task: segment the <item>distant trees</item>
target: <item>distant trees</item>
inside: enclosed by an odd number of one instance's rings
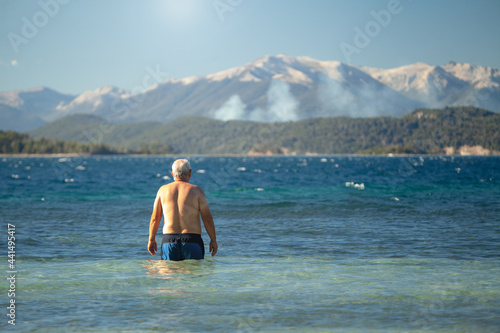
[[[12,132],[0,132],[0,153],[69,153],[102,154],[127,153],[142,154],[209,154],[286,153],[351,154],[355,153],[364,154],[442,154],[445,148],[451,147],[456,151],[462,146],[480,146],[491,151],[500,151],[500,114],[473,107],[449,107],[444,109],[418,109],[401,118],[378,117],[372,118],[352,118],[344,117],[308,119],[295,122],[275,123],[261,123],[245,121],[221,121],[197,117],[185,117],[173,122],[152,127],[139,123],[119,124],[107,140],[116,146],[60,141],[53,139],[32,139],[28,135]],[[83,127],[65,125],[64,128],[75,128],[76,133],[81,132]]]
[[[5,154],[56,154],[69,153],[92,154],[113,154],[118,152],[114,149],[106,145],[102,145],[85,144],[72,141],[67,142],[58,140],[44,138],[36,139],[30,138],[27,134],[19,133],[12,131],[0,131],[0,153]]]
[[[443,109],[418,109],[402,118],[379,117],[375,118],[335,118],[311,119],[289,124],[280,134],[273,138],[275,145],[288,148],[288,150],[303,153],[307,151],[326,154],[339,153],[383,154],[387,153],[426,154],[441,154],[445,147],[452,147],[456,150],[463,145],[478,146],[494,151],[500,151],[500,114],[472,107],[450,107]]]
[[[107,145],[101,144],[80,143],[73,141],[64,141],[44,138],[34,139],[29,137],[29,135],[12,131],[0,131],[0,154],[63,154],[71,153],[97,155],[125,153],[140,154],[170,154],[175,152],[168,144],[155,142],[141,144],[139,148],[128,150],[124,149],[123,147],[119,150]]]
[[[133,153],[140,154],[150,154],[154,155],[163,154],[171,154],[175,153],[175,150],[166,143],[162,143],[155,141],[148,143],[142,143],[138,148],[133,151]]]

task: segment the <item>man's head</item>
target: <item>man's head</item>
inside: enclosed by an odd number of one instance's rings
[[[172,165],[172,174],[175,180],[176,178],[183,179],[189,179],[191,175],[191,169],[189,161],[186,159],[177,159]]]

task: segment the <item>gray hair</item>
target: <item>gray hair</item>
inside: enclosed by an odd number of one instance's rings
[[[181,178],[186,177],[188,176],[191,169],[189,161],[186,159],[177,159],[172,165],[172,171],[174,178]]]

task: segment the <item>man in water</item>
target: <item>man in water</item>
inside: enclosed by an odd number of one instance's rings
[[[172,174],[174,182],[164,185],[159,189],[155,200],[150,223],[148,250],[154,256],[158,248],[155,239],[163,213],[164,218],[163,237],[161,248],[161,257],[165,260],[204,259],[204,245],[201,236],[201,228],[200,215],[207,233],[210,238],[209,251],[214,257],[218,248],[214,223],[204,192],[200,187],[189,183],[192,172],[188,159],[177,159],[172,166]]]

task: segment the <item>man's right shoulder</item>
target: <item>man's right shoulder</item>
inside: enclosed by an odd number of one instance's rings
[[[193,185],[193,187],[198,194],[204,196],[205,196],[203,189],[199,186],[195,185]]]

